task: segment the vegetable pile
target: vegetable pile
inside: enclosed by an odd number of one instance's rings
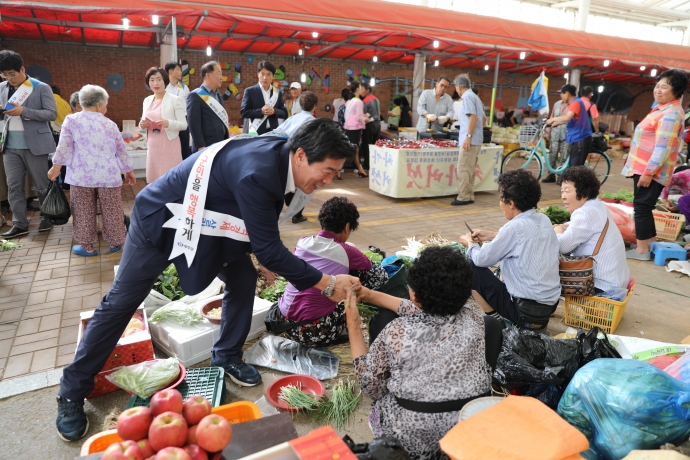
[[[562,208],[555,206],[550,206],[546,208],[541,208],[536,211],[547,216],[550,220],[552,224],[561,224],[570,221],[570,213],[566,210]]]
[[[283,294],[285,290],[288,283],[283,277],[277,276],[273,285],[267,287],[260,292],[259,297],[266,300],[273,302],[278,301]]]
[[[199,312],[193,307],[179,303],[171,303],[156,310],[149,319],[150,322],[155,323],[170,321],[187,327],[200,322],[203,322],[203,318]]]
[[[458,147],[457,141],[451,140],[435,139],[430,139],[419,140],[401,139],[380,139],[376,142],[376,146],[397,149],[413,149],[436,148],[454,148]]]
[[[145,329],[143,321],[143,317],[139,313],[135,313],[122,334],[121,337],[126,337],[140,331],[142,331]]]
[[[5,251],[9,251],[15,249],[21,248],[23,245],[23,243],[12,241],[2,239],[1,241],[0,239],[0,252]]]
[[[278,395],[279,400],[283,401],[286,405],[299,411],[303,410],[310,411],[317,409],[320,404],[320,399],[312,395],[302,392],[301,385],[297,386],[290,384],[289,385],[282,387]]]
[[[157,391],[167,387],[179,377],[180,371],[178,360],[174,357],[169,359],[148,361],[129,366],[125,366],[114,372],[106,376],[109,381],[121,388],[131,392],[142,398],[147,399]]]
[[[340,379],[333,389],[331,397],[326,401],[321,403],[317,410],[316,417],[317,422],[323,425],[332,423],[337,430],[341,430],[349,421],[351,413],[355,410],[361,397],[361,389],[358,393],[355,388],[355,384],[351,380],[344,381]]]
[[[370,259],[370,261],[374,263],[381,264],[381,263],[383,259],[383,255],[379,253],[375,253],[371,251],[363,251],[363,253],[366,257]]]
[[[174,264],[170,264],[159,276],[158,279],[154,284],[153,289],[166,297],[172,301],[181,299],[185,295],[180,286],[179,285],[179,278]]]
[[[602,194],[602,198],[613,200],[618,200],[625,201],[629,203],[633,203],[634,199],[634,193],[624,188],[620,188],[618,192],[606,192]]]

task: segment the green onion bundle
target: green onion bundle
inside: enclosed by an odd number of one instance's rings
[[[367,321],[378,312],[378,308],[367,304],[361,303],[357,303],[357,307],[362,318]]]
[[[290,383],[289,385],[282,387],[278,395],[278,398],[283,401],[286,405],[299,411],[302,410],[311,411],[317,409],[321,403],[320,398],[315,397],[306,393],[301,390],[301,386],[296,386]]]
[[[322,402],[319,406],[316,416],[318,423],[323,424],[332,424],[337,430],[341,430],[349,421],[350,415],[356,408],[361,397],[361,390],[356,393],[355,384],[350,380],[344,381],[340,379],[333,389],[331,397],[326,402]]]

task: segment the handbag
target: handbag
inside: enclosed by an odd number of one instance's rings
[[[609,224],[608,217],[606,224],[599,238],[592,255],[580,256],[570,256],[560,255],[559,272],[562,295],[573,296],[592,296],[596,293],[593,278],[594,258],[598,253],[607,231]]]
[[[60,185],[56,182],[50,182],[41,206],[41,215],[47,218],[56,220],[61,219],[68,219],[71,215],[71,211],[69,203]],[[43,190],[37,192],[42,194]]]

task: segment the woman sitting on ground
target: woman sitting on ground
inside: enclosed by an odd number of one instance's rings
[[[358,226],[359,213],[354,203],[343,197],[332,197],[322,205],[318,218],[322,229],[317,236],[304,237],[300,239],[293,253],[314,267],[331,275],[336,275],[349,273],[360,278],[363,285],[375,289],[386,283],[389,277],[386,272],[379,264],[373,264],[363,253],[353,246],[345,243]],[[279,308],[288,323],[310,322],[306,325],[296,326],[284,333],[291,339],[312,347],[324,346],[335,342],[341,335],[345,327],[344,305],[338,305],[326,297],[315,287],[300,292],[292,284],[288,284],[284,293],[278,303]]]
[[[608,222],[607,229],[598,253],[595,257],[593,273],[596,295],[622,300],[626,296],[630,275],[626,259],[624,242],[622,236],[605,204],[597,198],[600,188],[600,183],[594,172],[586,166],[575,166],[567,169],[561,176],[561,197],[567,210],[571,214],[570,223],[552,226],[557,235],[561,253],[575,256],[592,255],[602,232]]]
[[[541,329],[547,326],[550,315],[556,310],[561,292],[559,273],[559,244],[548,217],[535,211],[541,196],[539,181],[531,173],[523,169],[519,169],[501,174],[498,179],[499,191],[499,205],[508,222],[497,231],[477,230],[460,237],[459,242],[468,247],[467,254],[475,274],[472,295],[487,315],[506,318],[521,327],[531,329]],[[503,281],[499,280],[489,268],[499,262]],[[477,241],[484,243],[481,247]]]
[[[398,438],[414,460],[438,458],[443,456],[438,442],[458,421],[459,410],[470,400],[489,393],[491,383],[491,370],[486,358],[485,323],[481,312],[476,307],[466,303],[471,293],[473,274],[470,265],[458,248],[446,246],[426,248],[410,268],[407,277],[410,301],[363,288],[359,292],[360,301],[380,307],[380,312],[372,318],[370,325],[370,345],[368,353],[360,325],[361,321],[354,292],[346,301],[347,326],[357,379],[363,392],[373,400],[369,417],[369,424],[375,437],[387,435]],[[381,313],[390,313],[382,323],[376,321]]]

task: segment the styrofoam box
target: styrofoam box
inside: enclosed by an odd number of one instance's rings
[[[134,171],[137,178],[142,178],[146,176],[146,165],[147,151],[135,150],[127,152],[132,162]]]
[[[398,136],[398,137],[402,139],[406,139],[417,140],[418,134],[416,130],[414,131],[399,131]]]
[[[210,358],[213,346],[220,333],[220,325],[213,324],[204,318],[204,322],[187,327],[170,322],[151,323],[151,332],[154,344],[169,356],[177,355],[180,362],[185,366],[193,365]],[[272,303],[266,300],[255,297],[254,302],[251,328],[247,340],[251,340],[261,335],[265,328],[264,322],[266,314]],[[202,305],[214,300],[222,299],[222,294],[205,300]]]

